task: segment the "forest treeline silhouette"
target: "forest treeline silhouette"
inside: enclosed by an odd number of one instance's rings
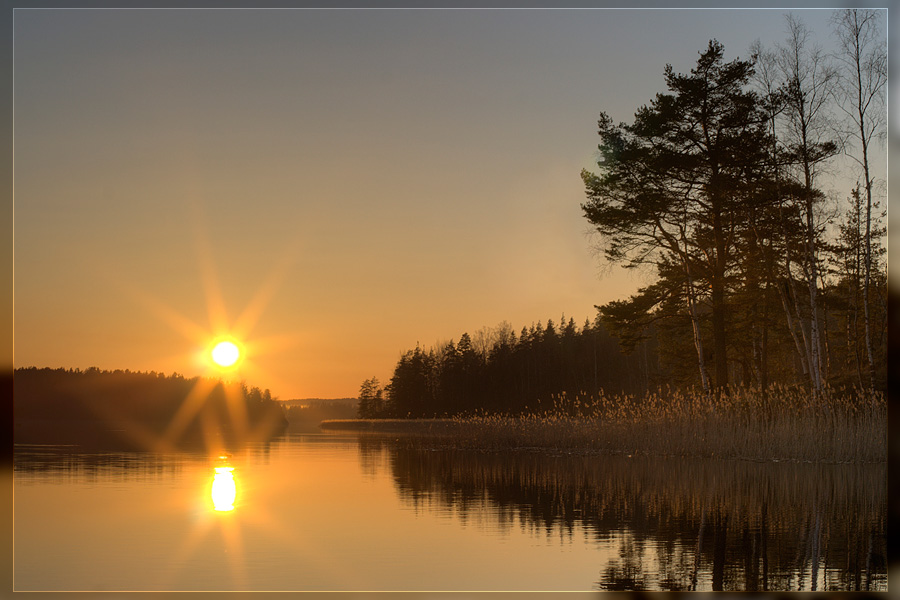
[[[226,447],[252,440],[266,439],[286,426],[283,411],[269,391],[247,386],[242,382],[227,382],[217,379],[124,370],[107,371],[93,367],[86,370],[27,367],[14,370],[14,414],[16,443],[70,443],[118,446],[152,450],[203,444]]]
[[[457,342],[451,341],[428,349],[418,347],[403,353],[388,384],[383,388],[376,377],[361,384],[359,410],[360,417],[429,417],[487,411],[519,413],[537,410],[540,399],[549,405],[552,396],[567,392],[572,396],[596,393],[600,390],[614,390],[618,393],[640,394],[661,382],[655,338],[642,341],[637,351],[627,355],[598,319],[579,328],[571,317],[567,321],[563,315],[559,321],[565,324],[559,329],[552,319],[525,327],[517,334],[506,322],[493,329],[481,329],[476,334],[477,344],[468,333],[463,333]]]

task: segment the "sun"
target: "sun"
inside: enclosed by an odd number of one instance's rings
[[[237,345],[231,341],[225,340],[216,344],[211,351],[211,355],[213,362],[221,367],[231,367],[237,363],[241,356],[241,352]]]

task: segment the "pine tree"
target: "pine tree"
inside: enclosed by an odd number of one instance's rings
[[[697,304],[709,301],[715,370],[715,385],[720,388],[728,384],[726,313],[728,309],[727,278],[735,263],[735,237],[745,216],[744,202],[763,177],[760,167],[768,142],[765,116],[759,96],[746,88],[753,71],[753,61],[736,60],[725,63],[723,46],[712,40],[689,75],[676,74],[669,64],[664,71],[669,94],[658,94],[650,104],[636,111],[634,123],[615,125],[606,113],[598,121],[600,137],[600,175],[582,172],[588,199],[582,206],[586,217],[604,237],[606,258],[633,267],[666,262],[678,266],[681,285],[695,322],[695,336],[700,333]],[[702,343],[697,345],[697,355],[702,367]]]

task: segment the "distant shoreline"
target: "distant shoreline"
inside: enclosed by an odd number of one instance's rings
[[[319,426],[321,429],[328,430],[353,431],[383,433],[395,433],[424,434],[428,435],[458,433],[463,432],[472,426],[459,419],[445,418],[437,418],[433,419],[330,419],[322,421]]]

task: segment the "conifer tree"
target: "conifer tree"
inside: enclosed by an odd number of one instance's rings
[[[604,112],[599,120],[600,149],[599,174],[582,171],[588,200],[582,206],[586,217],[604,237],[606,258],[629,266],[677,264],[682,287],[699,336],[698,304],[710,303],[716,387],[728,385],[727,344],[728,276],[735,264],[735,240],[745,215],[744,204],[763,176],[760,166],[767,146],[766,120],[758,94],[746,88],[753,71],[753,62],[739,59],[724,62],[724,46],[713,40],[699,57],[696,67],[688,74],[676,74],[668,64],[664,73],[669,93],[657,95],[652,102],[636,111],[634,123],[616,125]],[[703,361],[702,344],[697,344],[698,361]]]

